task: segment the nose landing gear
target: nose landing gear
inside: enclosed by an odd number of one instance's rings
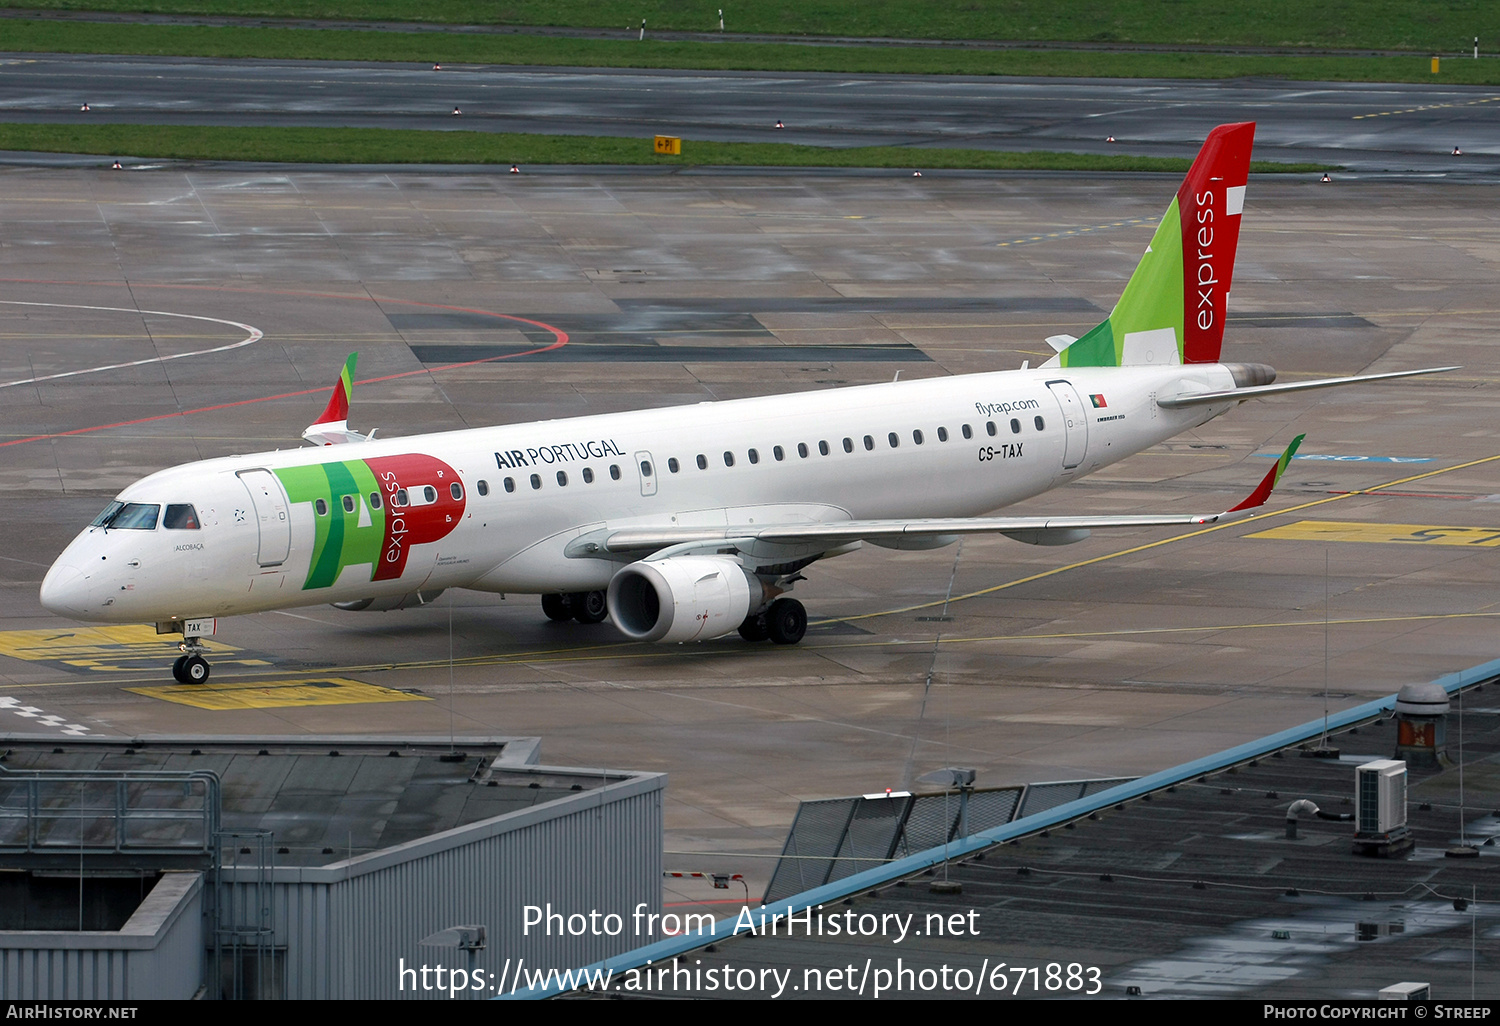
[[[174,678],[179,682],[185,684],[204,684],[208,678],[211,670],[209,663],[201,656],[202,644],[200,639],[194,637],[186,639],[178,646],[183,653],[174,663],[172,671]]]

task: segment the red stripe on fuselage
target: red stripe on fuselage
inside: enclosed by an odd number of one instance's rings
[[[404,572],[412,545],[439,541],[453,531],[462,518],[467,499],[457,473],[446,463],[432,456],[414,453],[395,456],[363,459],[377,479],[385,509],[385,529],[381,552],[372,580],[398,579]],[[436,491],[436,501],[429,503],[422,502],[422,490],[429,487]],[[408,502],[398,503],[398,493],[404,491]],[[453,484],[459,484],[458,498],[453,495]]]

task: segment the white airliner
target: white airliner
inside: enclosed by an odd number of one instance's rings
[[[803,605],[785,596],[810,564],[868,543],[896,549],[938,548],[969,532],[994,532],[1033,544],[1067,544],[1096,528],[1205,524],[1247,514],[1264,502],[1300,437],[1243,503],[1213,515],[1014,517],[981,515],[1064,484],[1204,423],[1248,398],[1451,369],[1440,368],[1275,385],[1271,367],[1218,362],[1254,128],[1240,123],[1212,131],[1109,318],[1080,338],[1053,336],[1054,357],[1041,367],[397,438],[370,439],[347,428],[354,359],[351,355],[323,416],[303,436],[319,447],[213,459],[164,470],[127,487],[60,555],[41,585],[41,602],[54,613],[83,621],[148,623],[182,638],[173,676],[193,684],[209,677],[201,641],[223,616],[329,602],[345,609],[389,610],[426,602],[446,588],[540,594],[547,617],[593,622],[609,617],[627,637],[647,642],[703,641],[738,631],[745,639],[796,643],[807,627]]]

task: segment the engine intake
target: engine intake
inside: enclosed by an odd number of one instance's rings
[[[737,630],[746,617],[766,601],[763,583],[732,558],[711,556],[680,556],[652,561],[638,561],[619,570],[609,583],[607,599],[610,616],[618,629],[632,639],[649,642],[681,642],[713,639]]]

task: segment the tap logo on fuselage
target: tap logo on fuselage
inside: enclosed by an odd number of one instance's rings
[[[420,453],[342,461],[275,470],[293,504],[311,504],[315,531],[311,562],[303,591],[331,587],[347,566],[371,565],[370,581],[396,580],[404,574],[412,546],[444,539],[462,520],[466,499],[458,474],[443,461]]]

